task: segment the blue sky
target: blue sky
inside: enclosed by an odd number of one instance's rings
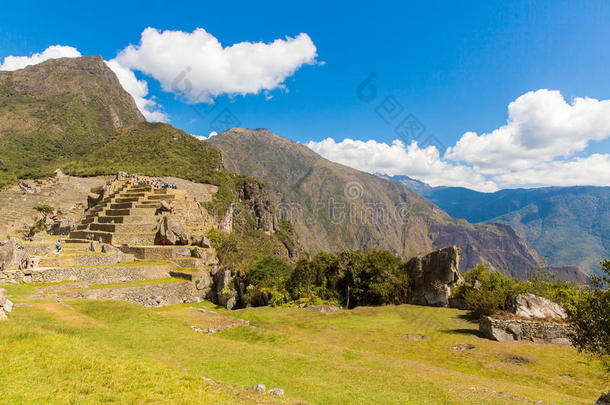
[[[146,27],[190,33],[201,27],[226,47],[241,42],[268,42],[305,33],[313,41],[317,55],[314,62],[302,64],[281,82],[285,88],[245,95],[223,94],[211,96],[219,111],[227,108],[244,128],[267,128],[284,137],[307,144],[326,157],[365,170],[410,175],[437,185],[462,185],[488,191],[501,187],[582,184],[610,185],[610,178],[603,173],[609,168],[610,138],[602,114],[575,112],[572,121],[596,121],[565,134],[563,142],[555,142],[553,126],[548,130],[549,148],[527,149],[542,158],[537,164],[525,151],[496,147],[504,135],[462,142],[461,150],[456,143],[468,132],[490,133],[506,124],[508,104],[525,94],[543,89],[557,90],[569,106],[575,97],[589,97],[600,101],[610,99],[609,69],[610,61],[610,3],[594,1],[581,3],[560,1],[470,2],[317,2],[297,3],[277,2],[182,2],[178,4],[150,1],[132,5],[125,2],[91,3],[73,6],[44,2],[10,2],[0,13],[0,59],[10,55],[29,56],[53,45],[73,46],[83,55],[101,55],[109,61],[130,44],[138,45]],[[196,135],[207,135],[213,130],[212,117],[194,113],[192,106],[182,98],[163,90],[159,81],[135,67],[139,62],[129,65],[138,79],[148,82],[148,98],[154,97],[173,125]],[[422,163],[417,150],[408,148],[411,140],[396,135],[395,125],[410,113],[426,128],[417,146],[424,149],[423,139],[436,140],[438,156],[431,151]],[[373,72],[377,98],[367,103],[357,96],[358,85]],[[532,100],[519,103],[532,112],[558,100],[558,94],[536,93]],[[401,114],[388,125],[379,115],[380,104],[390,96]],[[542,135],[514,133],[510,127],[506,131],[527,146],[547,142]],[[540,128],[540,123],[521,113],[516,119],[520,127]],[[589,107],[592,112],[607,108],[606,103]],[[596,166],[587,176],[582,176],[583,167]],[[490,159],[481,159],[468,151],[477,151]],[[574,149],[575,139],[586,141]],[[498,163],[507,153],[512,159]],[[562,173],[551,180],[548,173]],[[391,145],[398,138],[404,145]],[[587,161],[592,154],[602,156]],[[360,142],[344,143],[345,138]]]

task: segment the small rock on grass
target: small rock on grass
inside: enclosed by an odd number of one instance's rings
[[[266,389],[265,385],[261,384],[257,384],[257,385],[252,386],[252,389],[257,392],[265,392],[266,390]]]
[[[471,344],[460,344],[452,347],[454,348],[452,349],[460,351],[467,350],[471,350],[476,348],[477,347]]]
[[[273,388],[268,391],[269,394],[277,396],[283,396],[284,394],[284,390],[279,388]]]

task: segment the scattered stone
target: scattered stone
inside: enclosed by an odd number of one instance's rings
[[[424,340],[428,340],[429,338],[428,336],[420,334],[402,334],[401,337],[408,340],[419,341]]]
[[[476,348],[477,347],[471,344],[460,344],[452,347],[454,348],[452,349],[460,351],[468,350],[472,350]]]
[[[527,293],[516,295],[514,306],[513,306],[512,311],[518,317],[526,319],[545,319],[549,320],[558,319],[567,319],[567,313],[560,305],[542,297]]]
[[[266,389],[265,385],[261,384],[257,384],[257,385],[252,386],[252,389],[257,392],[265,392],[266,390]]]
[[[504,354],[504,359],[509,362],[517,364],[528,364],[532,363],[532,361],[525,357],[519,355],[513,354]]]
[[[211,378],[208,378],[204,376],[202,376],[202,380],[206,381],[207,382],[216,382],[216,380]]]
[[[12,312],[13,306],[14,305],[13,302],[8,299],[6,299],[6,301],[3,307],[4,311],[8,313]]]
[[[0,288],[0,308],[4,307],[5,304],[7,300],[7,290],[3,288]]]
[[[326,304],[323,304],[319,305],[310,305],[305,307],[306,309],[323,313],[331,313],[338,312],[339,308],[335,306]]]
[[[276,396],[283,396],[284,394],[284,390],[279,388],[273,388],[268,391],[269,394]]]

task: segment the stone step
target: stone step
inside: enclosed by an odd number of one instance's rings
[[[176,198],[176,195],[172,194],[152,194],[145,197],[149,200],[172,200]]]
[[[108,223],[97,223],[95,222],[88,225],[90,230],[108,232],[122,232],[131,233],[148,232],[152,232],[157,224],[156,222],[134,223],[129,223],[125,224],[121,223],[116,224]]]
[[[60,254],[56,256],[52,256],[44,257],[39,260],[39,267],[58,267],[81,266],[89,266],[112,265],[118,263],[120,259],[119,255],[115,253],[84,252],[79,254]],[[65,249],[63,253],[66,253]]]
[[[119,197],[113,198],[113,203],[123,203],[136,202],[140,201],[141,197],[124,197],[123,196]]]
[[[204,265],[214,265],[218,263],[215,249],[211,248],[200,248],[193,246],[171,246],[153,245],[149,246],[143,245],[138,246],[120,247],[124,253],[132,254],[137,258],[141,260],[164,260],[179,261],[184,260],[184,264],[182,267],[195,267],[188,263],[193,263],[196,261],[185,260],[183,259],[197,259],[202,260]],[[196,258],[192,256],[196,251],[204,258]]]
[[[77,230],[70,232],[68,240],[72,240],[77,239],[77,240],[94,241],[98,242],[101,237],[103,243],[112,244],[113,234],[111,233],[98,231],[84,230]]]
[[[190,257],[175,257],[170,260],[180,267],[185,268],[191,268],[202,269],[206,267],[206,264],[202,258]]]
[[[124,216],[101,216],[97,217],[97,222],[102,223],[109,223],[122,224],[129,224],[154,223],[158,222],[159,217],[154,215],[128,215]],[[90,222],[95,222],[94,220]]]
[[[145,284],[139,283],[126,283],[122,286],[113,284],[108,286],[97,286],[94,288],[90,288],[72,291],[66,293],[66,297],[72,298],[103,299],[121,300],[139,304],[148,307],[156,307],[186,303],[201,302],[208,291],[195,288],[194,283],[181,279],[163,279],[156,283],[153,281]]]
[[[113,209],[126,209],[133,208],[137,207],[138,202],[136,201],[137,202],[117,203],[110,203],[108,206],[108,208]]]
[[[156,211],[156,208],[131,208],[127,209],[105,209],[101,215],[108,216],[119,216],[142,215],[154,215]]]
[[[170,263],[152,264],[144,262],[141,263],[135,262],[120,264],[92,266],[56,267],[50,268],[41,268],[29,269],[25,275],[24,281],[34,283],[50,283],[66,281],[76,281],[99,284],[158,279],[169,277],[169,272],[176,266]]]
[[[189,246],[170,246],[154,245],[152,244],[147,246],[146,245],[138,246],[121,247],[121,250],[125,253],[132,254],[137,258],[141,260],[172,260],[177,257],[192,257],[192,252],[193,248]]]

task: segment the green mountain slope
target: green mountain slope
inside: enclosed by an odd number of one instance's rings
[[[462,268],[469,268],[482,261],[515,276],[523,276],[525,272],[537,267],[540,258],[511,228],[500,224],[487,224],[473,225],[464,220],[453,219],[438,207],[404,187],[392,182],[324,159],[306,147],[275,135],[266,130],[232,129],[210,139],[210,143],[222,151],[226,169],[232,172],[247,174],[261,179],[269,188],[273,199],[283,217],[295,226],[304,247],[311,251],[353,249],[368,247],[388,249],[401,256],[408,257],[453,244],[462,247]]]
[[[0,169],[0,185],[10,183],[21,177],[37,177],[50,174],[54,169],[71,160],[79,159],[90,151],[98,148],[121,127],[145,122],[144,118],[137,108],[131,96],[123,90],[115,75],[105,64],[101,57],[52,59],[40,64],[12,72],[0,72],[0,158],[2,162]]]

